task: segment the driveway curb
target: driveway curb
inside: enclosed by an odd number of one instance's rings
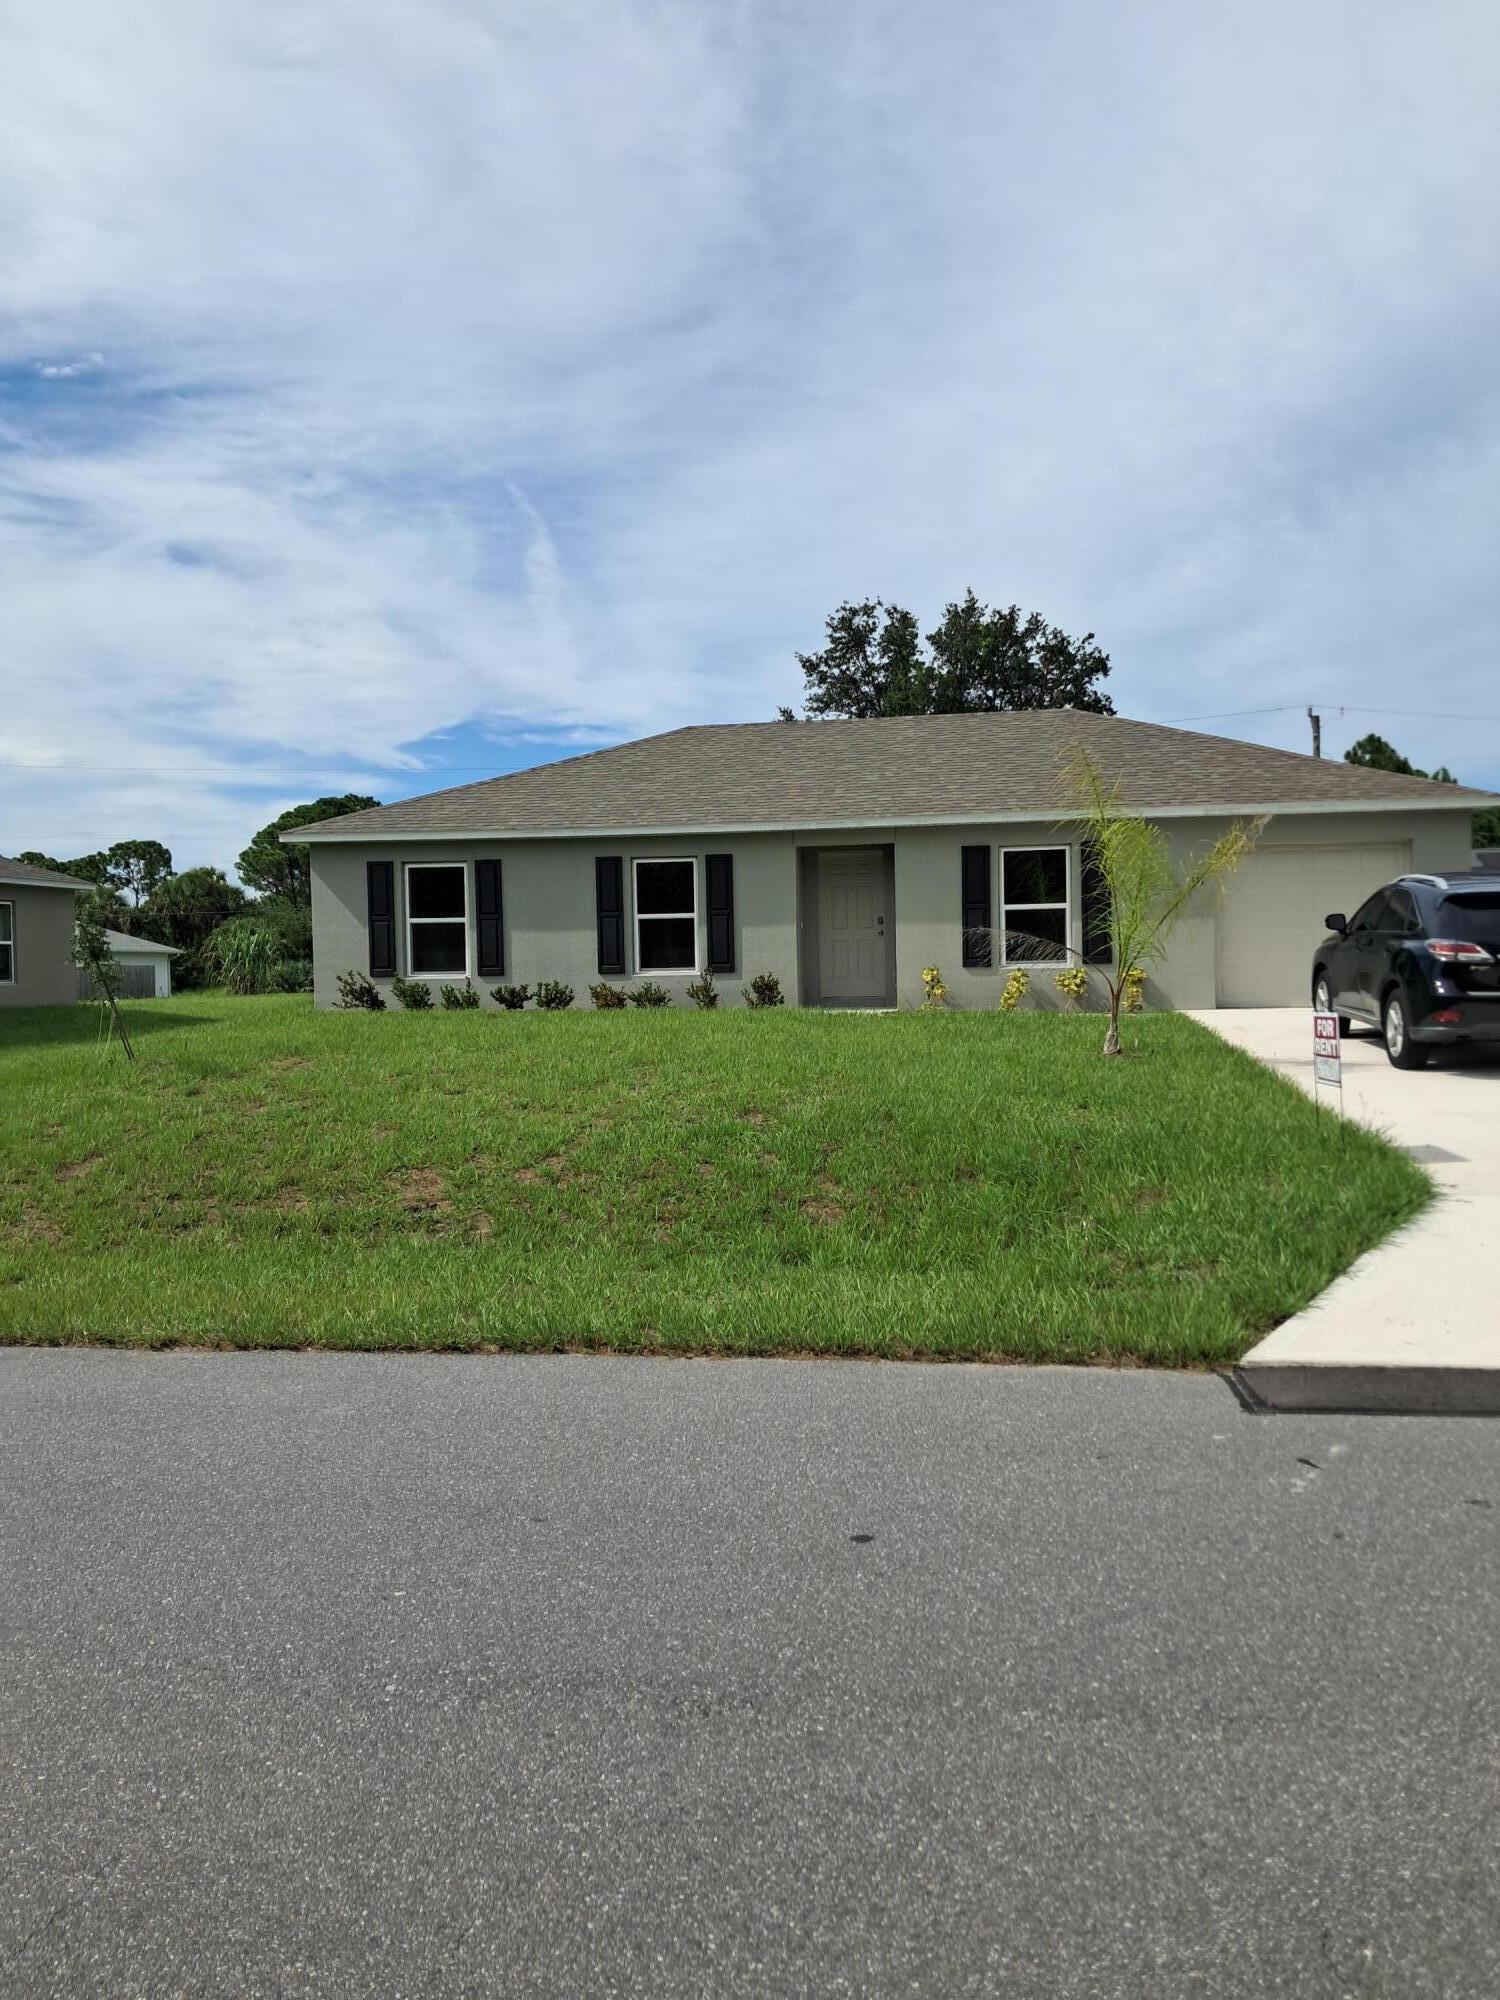
[[[1482,1367],[1271,1361],[1258,1363],[1249,1358],[1234,1372],[1240,1388],[1258,1405],[1270,1413],[1406,1414],[1500,1416],[1500,1370]]]

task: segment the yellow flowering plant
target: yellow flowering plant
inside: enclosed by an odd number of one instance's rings
[[[1054,983],[1057,990],[1067,1003],[1070,1011],[1075,1010],[1087,993],[1088,979],[1085,969],[1080,966],[1069,966],[1057,972],[1054,977]]]
[[[1003,1011],[1014,1011],[1030,989],[1029,973],[1025,967],[1016,967],[1011,970],[1000,995],[999,1008]]]
[[[942,1008],[948,1000],[949,990],[938,967],[930,966],[922,969],[920,974],[923,990],[922,1009],[931,1011]]]

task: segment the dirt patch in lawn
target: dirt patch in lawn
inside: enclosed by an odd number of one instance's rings
[[[388,1184],[396,1190],[401,1207],[411,1215],[438,1215],[451,1213],[452,1207],[446,1180],[437,1170],[430,1168],[411,1168],[387,1175]]]

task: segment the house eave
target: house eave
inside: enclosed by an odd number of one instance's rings
[[[84,894],[93,892],[98,885],[80,880],[66,882],[54,880],[39,882],[33,878],[16,877],[0,874],[0,887],[10,887],[49,890],[55,890],[61,893]]]

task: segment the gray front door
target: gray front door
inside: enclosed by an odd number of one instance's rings
[[[821,998],[826,1002],[864,1004],[887,998],[887,971],[884,855],[878,850],[828,850],[819,855],[819,982]]]

